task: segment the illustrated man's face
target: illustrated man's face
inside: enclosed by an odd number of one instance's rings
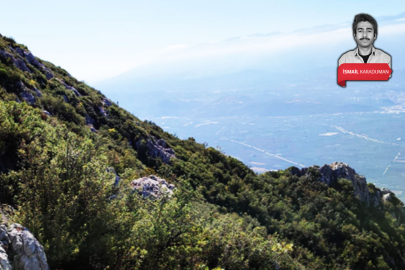
[[[362,21],[364,22],[359,22],[357,25],[356,34],[355,32],[354,37],[359,47],[368,47],[373,44],[376,38],[375,31],[373,26],[370,22],[366,21]]]

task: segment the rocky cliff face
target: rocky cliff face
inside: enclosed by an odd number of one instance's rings
[[[341,162],[334,162],[333,164],[327,165],[322,166],[319,170],[322,175],[322,179],[320,180],[330,185],[335,185],[337,182],[337,180],[342,178],[347,179],[351,181],[355,189],[355,195],[360,201],[364,202],[369,206],[369,193],[367,185],[367,182],[365,177],[356,173],[355,170],[346,164]]]
[[[368,189],[367,182],[365,177],[356,173],[355,170],[348,165],[342,162],[335,162],[327,166],[326,164],[321,167],[315,167],[319,172],[321,176],[319,180],[325,183],[331,187],[336,187],[338,184],[338,180],[343,178],[351,181],[355,190],[354,193],[357,198],[361,201],[365,203],[369,206],[370,204],[370,194]],[[303,176],[308,175],[308,168],[299,169],[297,168],[293,168],[289,171],[293,174],[299,176]],[[381,196],[383,195],[382,193],[372,197],[372,205],[378,206],[382,201]]]
[[[21,49],[20,47],[9,47],[9,48],[13,54],[11,54],[5,51],[0,49],[0,55],[3,59],[12,61],[16,67],[20,69],[21,71],[26,72],[32,73],[33,71],[27,65],[31,65],[37,68],[44,73],[46,77],[48,80],[54,77],[54,76],[51,70],[50,70],[44,65],[40,62],[38,60],[30,51]]]

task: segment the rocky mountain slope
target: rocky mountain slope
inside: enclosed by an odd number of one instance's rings
[[[181,140],[149,121],[142,121],[121,108],[97,90],[75,79],[65,70],[36,57],[24,46],[7,37],[0,36],[0,202],[16,209],[8,216],[9,222],[20,222],[33,233],[44,247],[51,269],[338,269],[404,269],[405,233],[403,203],[391,192],[367,183],[365,177],[356,174],[354,169],[343,163],[300,169],[292,167],[285,170],[257,175],[241,162],[193,139]],[[176,186],[174,192],[162,194],[151,200],[142,195],[145,188],[138,183],[152,179],[169,187]]]

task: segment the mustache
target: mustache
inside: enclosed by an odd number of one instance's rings
[[[371,40],[369,38],[363,37],[364,38],[360,38],[360,40]]]

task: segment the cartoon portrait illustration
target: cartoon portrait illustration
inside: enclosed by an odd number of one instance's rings
[[[374,43],[377,38],[378,32],[378,28],[376,20],[368,14],[361,13],[356,15],[352,24],[353,36],[358,46],[353,50],[347,51],[346,53],[342,54],[338,61],[339,66],[345,63],[387,63],[391,69],[391,63],[392,61],[391,56],[382,50],[374,47]]]

